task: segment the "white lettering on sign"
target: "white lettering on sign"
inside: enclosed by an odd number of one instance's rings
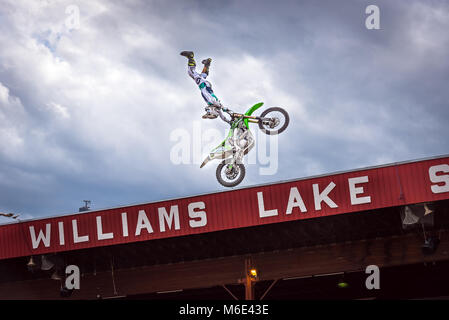
[[[64,230],[64,226],[63,222],[58,222],[59,239],[59,243],[60,245],[64,245],[65,243]]]
[[[179,213],[178,207],[179,206],[175,205],[170,207],[170,214],[168,214],[165,208],[166,207],[162,207],[158,208],[159,222],[160,232],[164,232],[166,231],[165,227],[165,223],[167,223],[168,228],[171,230],[173,222],[174,220],[174,225],[175,230],[180,230]]]
[[[101,240],[113,239],[120,235],[124,238],[129,237],[129,227],[128,212],[121,212],[119,216],[112,217],[109,215],[95,216],[96,226],[96,234],[80,234],[80,225],[85,227],[85,221],[82,217],[71,220],[73,240],[73,244],[88,242],[92,239]],[[29,226],[30,235],[33,249],[37,249],[41,244],[45,247],[50,247],[52,234],[51,231],[52,227],[58,231],[58,235],[54,235],[54,237],[60,237],[55,241],[59,241],[59,245],[63,246],[67,244],[66,238],[64,233],[66,226],[64,221],[55,221],[53,227],[52,223],[48,223],[41,229],[35,229],[35,226]],[[177,204],[169,207],[161,207],[157,208],[157,212],[159,225],[159,232],[165,232],[171,230],[181,230],[181,225],[180,210]],[[200,201],[187,204],[186,213],[188,215],[190,228],[199,228],[207,225],[207,215],[205,202]],[[135,229],[135,236],[140,236],[143,230],[150,234],[155,233],[145,210],[139,210],[137,216],[137,221],[133,226]],[[121,229],[105,230],[105,223],[108,219],[118,219],[121,223]],[[113,224],[108,226],[111,228],[116,225]]]
[[[120,211],[106,214],[104,210],[99,212],[100,216],[95,216],[94,212],[80,215],[75,217],[56,219],[39,223],[39,228],[34,225],[28,225],[30,246],[33,250],[53,247],[61,249],[64,245],[75,244],[84,244],[90,241],[120,238],[122,242],[126,242],[126,237],[133,237],[129,241],[134,241],[135,236],[145,236],[154,232],[169,233],[186,228],[201,228],[208,224],[205,202],[196,199],[191,203],[177,203],[159,204],[163,207],[157,208],[157,204],[152,206],[142,206],[129,212]],[[275,217],[284,214],[284,220],[290,220],[294,214],[307,216],[303,214],[312,211],[317,212],[316,216],[323,215],[318,213],[323,207],[334,208],[353,206],[372,203],[377,193],[387,192],[387,190],[376,187],[386,183],[395,184],[390,175],[378,175],[378,179],[382,179],[372,187],[374,177],[366,173],[358,173],[365,175],[351,178],[330,178],[341,182],[337,185],[332,181],[317,183],[316,178],[307,182],[301,181],[296,185],[289,185],[282,188],[284,194],[279,195],[280,191],[274,187],[266,188],[258,192],[253,191],[250,207],[255,206],[256,197],[253,192],[257,193],[258,218]],[[423,181],[419,181],[419,175],[414,176],[413,184],[419,186],[425,185],[434,194],[449,193],[449,163],[427,166],[430,185]],[[96,225],[88,229],[88,224],[94,216]],[[235,205],[235,210],[244,210]],[[214,224],[211,228],[220,228]],[[158,225],[153,229],[153,223]],[[352,212],[358,208],[353,207]],[[243,224],[247,222],[237,222]]]
[[[276,209],[269,210],[265,210],[263,195],[263,192],[257,192],[258,203],[259,213],[259,217],[262,218],[274,216],[277,216],[278,214],[278,210]]]
[[[364,192],[364,188],[362,187],[356,187],[357,184],[367,183],[369,180],[368,181],[368,176],[363,176],[361,177],[349,178],[348,180],[350,195],[351,204],[354,205],[369,203],[371,203],[371,197],[369,196],[361,197],[357,197],[358,194],[363,194]]]
[[[126,212],[122,212],[121,214],[122,222],[122,233],[123,237],[128,237],[129,233],[128,228],[127,214]]]
[[[45,247],[49,247],[50,245],[51,225],[50,223],[46,224],[45,235],[40,229],[37,238],[36,237],[34,226],[29,227],[32,243],[33,250],[34,249],[38,248],[41,241],[42,241]]]
[[[135,235],[137,236],[141,234],[141,230],[143,229],[146,229],[148,233],[153,233],[153,229],[147,216],[144,210],[139,210],[138,217],[138,221],[137,223]]]
[[[114,236],[112,232],[108,233],[103,233],[102,219],[101,216],[97,216],[96,218],[97,226],[97,236],[98,240],[114,239]]]
[[[205,203],[203,202],[193,202],[195,203],[190,203],[188,206],[188,212],[189,216],[191,219],[189,222],[190,227],[194,228],[201,227],[205,226],[207,223],[207,218],[206,211],[196,211],[196,209],[205,209]]]
[[[431,182],[434,183],[431,187],[431,191],[434,193],[442,193],[449,192],[449,174],[442,174],[438,175],[438,173],[449,173],[449,165],[447,164],[441,164],[443,165],[438,165],[430,167],[429,170],[429,177]],[[443,183],[443,185],[439,184]]]
[[[74,243],[88,242],[89,240],[89,236],[87,235],[83,236],[79,236],[78,231],[77,220],[73,218],[72,223],[73,235]]]
[[[329,207],[333,208],[337,208],[339,206],[333,202],[329,197],[328,194],[334,189],[336,185],[334,182],[330,182],[328,186],[320,193],[318,184],[313,184],[313,192],[314,196],[315,208],[317,210],[321,210],[321,202],[325,202]]]
[[[307,210],[302,198],[297,187],[292,187],[290,190],[289,198],[286,211],[286,215],[291,214],[294,207],[299,207],[300,211],[303,212],[307,212]]]

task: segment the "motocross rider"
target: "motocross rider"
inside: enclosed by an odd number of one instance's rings
[[[205,79],[209,74],[209,69],[212,59],[210,58],[203,60],[202,63],[204,66],[202,70],[201,74],[196,72],[196,63],[194,59],[194,53],[191,51],[182,51],[179,55],[185,56],[188,60],[188,73],[190,77],[194,80],[199,87],[201,94],[203,98],[207,103],[206,109],[206,113],[201,117],[204,119],[213,119],[217,118],[218,114],[216,110],[217,108],[221,108],[222,104],[212,90],[212,86],[210,82]]]

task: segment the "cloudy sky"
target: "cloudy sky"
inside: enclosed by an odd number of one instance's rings
[[[197,163],[175,165],[169,157],[176,142],[170,139],[175,132],[193,133],[195,128],[224,131],[226,125],[218,120],[202,120],[204,103],[195,84],[186,74],[186,59],[178,54],[183,50],[195,50],[198,62],[207,57],[213,58],[210,79],[217,95],[225,105],[237,111],[242,111],[262,100],[268,106],[283,106],[292,118],[288,130],[279,136],[277,170],[274,175],[260,175],[260,162],[248,165],[244,186],[445,154],[449,151],[449,58],[449,5],[447,1],[283,1],[162,1],[105,1],[0,0],[0,211],[21,213],[23,219],[76,212],[84,199],[90,199],[95,209],[178,197],[223,190],[215,178],[215,162],[200,170]],[[376,4],[380,10],[380,30],[368,30],[365,26],[366,6]],[[79,9],[79,21],[74,15]]]

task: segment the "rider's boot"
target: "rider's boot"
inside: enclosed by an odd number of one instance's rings
[[[218,112],[216,111],[216,107],[212,106],[208,106],[204,109],[206,110],[206,114],[205,114],[201,117],[204,119],[214,119],[218,117]]]
[[[179,54],[186,57],[187,59],[188,57],[188,66],[196,67],[196,63],[194,59],[194,53],[191,51],[183,51]]]
[[[209,74],[209,70],[210,64],[212,60],[213,59],[209,58],[204,60],[203,59],[202,63],[204,66],[202,72],[203,74],[204,72],[207,76]]]

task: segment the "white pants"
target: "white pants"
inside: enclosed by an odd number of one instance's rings
[[[195,82],[199,87],[202,95],[203,99],[207,102],[208,106],[213,106],[220,107],[221,105],[220,101],[219,100],[214,93],[210,82],[206,80],[207,75],[206,73],[202,73],[200,74],[196,72],[195,66],[189,66],[188,69],[188,73],[189,75]]]

